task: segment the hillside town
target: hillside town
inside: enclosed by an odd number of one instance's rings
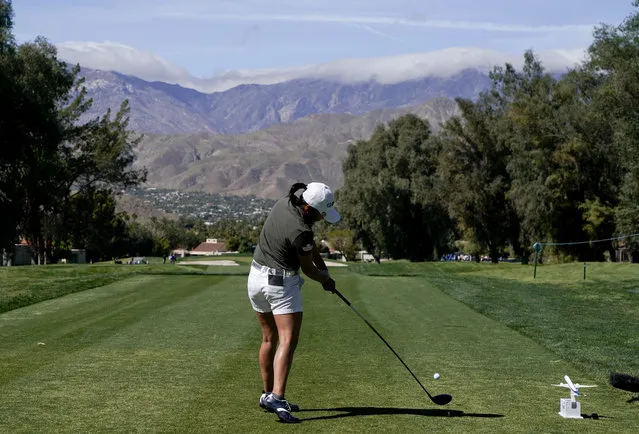
[[[138,187],[121,192],[146,201],[154,208],[169,214],[174,214],[181,217],[199,219],[210,223],[225,219],[244,220],[255,224],[265,217],[275,201],[270,199],[260,198],[253,196],[228,196],[197,191],[191,192],[149,187]]]

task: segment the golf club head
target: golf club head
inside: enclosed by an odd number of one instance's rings
[[[440,394],[431,398],[434,403],[440,405],[445,405],[452,401],[452,396],[448,394]]]

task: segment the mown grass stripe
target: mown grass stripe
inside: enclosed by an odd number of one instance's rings
[[[226,277],[183,278],[179,281],[135,278],[125,282],[130,289],[118,302],[104,303],[105,298],[98,296],[101,300],[99,309],[87,302],[69,303],[71,310],[87,309],[86,314],[77,316],[77,327],[57,322],[63,329],[52,333],[57,339],[50,339],[46,346],[37,348],[41,355],[48,351],[50,358],[36,357],[30,370],[18,373],[10,384],[4,386],[4,398],[23,411],[12,412],[19,419],[6,422],[27,428],[33,423],[33,414],[39,414],[39,419],[60,427],[73,426],[82,431],[105,427],[101,425],[106,419],[113,428],[127,426],[132,419],[165,414],[157,426],[151,421],[146,428],[165,429],[172,415],[180,415],[178,402],[183,406],[193,397],[193,390],[202,386],[204,377],[221,378],[214,373],[242,342],[233,331],[244,334],[245,330],[231,319],[238,317],[232,306],[215,302],[226,289],[222,283]],[[78,337],[79,330],[88,330],[81,344],[73,344],[74,352],[68,352],[68,348]],[[113,311],[113,307],[121,302],[131,307]],[[89,323],[85,323],[86,316],[95,318]],[[57,401],[55,406],[41,405]],[[132,304],[131,296],[139,298]],[[46,314],[40,321],[47,321]]]
[[[51,335],[66,334],[82,341],[82,346],[71,352],[50,345],[20,354],[36,367],[0,387],[0,432],[30,432],[46,427],[46,431],[203,432],[265,432],[279,429],[300,432],[578,432],[591,429],[612,432],[636,432],[639,428],[639,416],[628,411],[627,394],[608,387],[596,371],[577,366],[510,325],[501,316],[509,313],[507,297],[515,290],[528,297],[513,301],[514,305],[531,306],[543,298],[548,283],[523,281],[511,274],[520,270],[487,268],[472,264],[457,268],[435,264],[396,264],[400,275],[407,270],[416,277],[392,277],[393,267],[373,268],[388,277],[376,277],[342,269],[332,270],[340,289],[386,338],[433,393],[451,393],[455,400],[443,409],[434,406],[388,349],[342,301],[309,281],[304,288],[305,310],[302,337],[289,383],[288,397],[303,406],[299,416],[308,420],[295,427],[277,425],[275,416],[261,411],[256,405],[261,385],[256,357],[261,335],[246,295],[246,275],[171,275],[141,276],[0,315],[1,350],[18,351],[25,337],[32,339],[49,325]],[[568,396],[565,389],[551,387],[567,373],[577,382],[600,384],[582,399],[584,412],[596,412],[603,417],[598,421],[565,421],[557,415],[559,398]],[[568,285],[571,291],[552,292],[566,301],[592,294],[591,289]],[[531,315],[530,337],[550,328],[538,328],[546,317]],[[494,313],[473,310],[483,300],[501,305]],[[56,355],[49,360],[35,360],[43,349]],[[532,284],[535,288],[517,289],[518,283]],[[443,375],[439,381],[431,379],[435,370]],[[566,314],[574,320],[578,312],[570,309]],[[628,314],[621,310],[613,313],[614,318]],[[121,306],[117,300],[132,307],[113,311]],[[96,323],[87,321],[92,316],[100,318]],[[588,337],[590,330],[576,330]]]

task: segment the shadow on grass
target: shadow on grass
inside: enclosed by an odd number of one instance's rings
[[[367,273],[355,271],[356,273],[364,275],[368,277],[381,277],[385,278],[408,277],[423,277],[427,275],[427,274],[423,272],[422,273],[416,272],[418,273],[398,273],[386,272],[388,273],[382,272],[365,272]]]
[[[591,419],[596,420],[608,418],[612,419],[612,417],[599,415],[596,413],[592,413],[591,415],[585,414],[581,414],[581,417],[584,419]]]
[[[434,417],[466,417],[489,418],[500,418],[505,416],[498,414],[466,413],[460,410],[426,409],[397,408],[379,407],[337,407],[335,408],[313,409],[300,409],[299,412],[342,412],[341,414],[304,418],[303,421],[323,420],[336,419],[357,416],[386,415],[395,415],[399,414]]]

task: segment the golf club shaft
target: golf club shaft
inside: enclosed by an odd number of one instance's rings
[[[397,353],[391,346],[373,326],[366,319],[337,289],[336,288],[335,294],[339,296],[370,328],[384,343],[392,352],[408,371],[421,387],[431,400],[434,399],[417,377],[401,358]]]

